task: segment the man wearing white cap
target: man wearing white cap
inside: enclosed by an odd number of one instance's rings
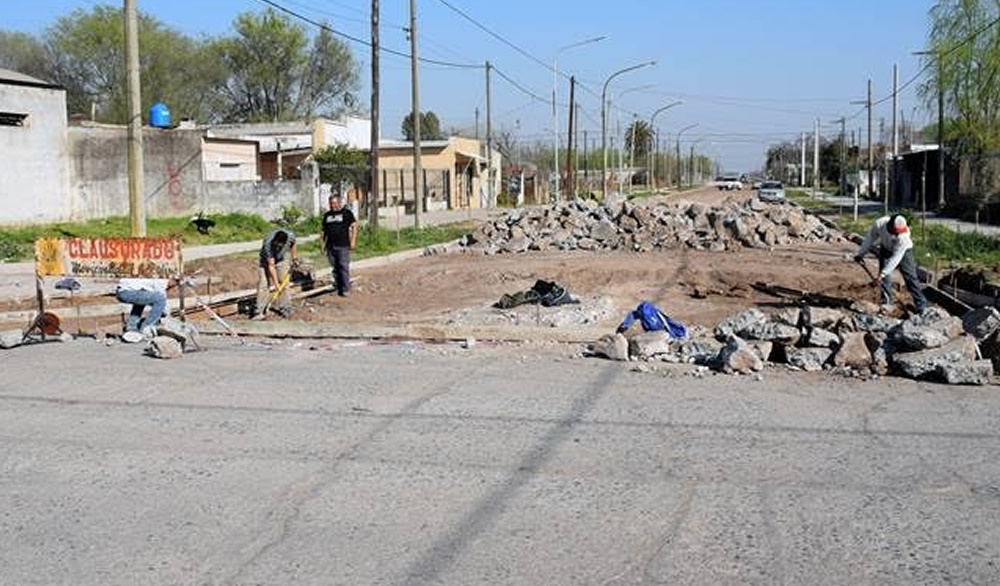
[[[892,272],[898,267],[903,277],[905,285],[914,301],[917,311],[922,312],[927,304],[919,283],[915,258],[913,252],[913,245],[905,217],[899,214],[878,218],[868,232],[860,248],[854,258],[855,262],[861,262],[866,254],[874,249],[879,260],[880,271],[877,280],[882,292],[882,304],[889,304],[893,302],[891,279]]]

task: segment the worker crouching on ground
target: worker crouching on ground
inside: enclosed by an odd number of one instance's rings
[[[349,273],[350,257],[350,250],[356,249],[358,227],[354,214],[349,208],[345,208],[341,196],[332,194],[329,198],[329,211],[325,213],[323,218],[322,235],[324,247],[331,269],[338,296],[346,297],[350,289],[350,277]]]
[[[898,214],[878,218],[868,232],[860,248],[854,258],[855,262],[862,262],[865,255],[874,249],[879,261],[879,274],[874,283],[880,286],[882,304],[889,305],[893,304],[892,273],[898,267],[903,277],[905,285],[911,296],[918,312],[922,312],[927,304],[919,283],[915,258],[913,252],[913,244],[905,217]]]
[[[122,337],[123,341],[130,343],[136,343],[147,339],[151,339],[156,335],[155,328],[164,314],[167,304],[167,281],[162,279],[124,278],[119,281],[114,295],[120,302],[132,305],[130,314],[126,321],[125,330]],[[141,318],[147,306],[150,310],[145,319]]]
[[[288,274],[290,269],[289,264],[285,259],[290,255],[292,263],[297,262],[298,254],[295,234],[289,230],[277,229],[268,234],[262,244],[259,255],[258,279],[257,294],[254,319],[263,319],[265,311],[269,308],[283,317],[290,316],[291,310],[288,288],[283,289],[277,299],[269,306],[269,300],[272,291],[276,292],[281,288],[281,284]]]

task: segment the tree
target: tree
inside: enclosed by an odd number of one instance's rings
[[[67,105],[70,112],[90,112],[92,103],[96,108],[99,119],[122,124],[127,120],[125,71],[123,54],[124,36],[122,9],[98,4],[89,12],[77,10],[59,20],[44,33],[45,52],[50,79],[67,89]],[[140,61],[143,105],[148,105],[155,101],[166,102],[176,118],[209,119],[213,117],[213,89],[221,70],[206,49],[205,43],[192,40],[148,15],[140,13],[139,24]]]
[[[44,43],[30,34],[11,31],[0,31],[0,67],[9,69],[47,81],[52,81],[52,72],[49,66],[49,60]]]
[[[428,111],[421,114],[421,125],[420,127],[422,140],[440,140],[445,139],[440,128],[440,122],[436,114],[432,111]],[[404,117],[401,127],[405,139],[409,141],[413,141],[413,118],[412,112]]]
[[[269,9],[261,14],[248,12],[238,15],[234,22],[235,35],[218,40],[213,46],[229,74],[220,88],[225,100],[225,118],[236,121],[284,121],[319,114],[334,115],[353,105],[352,91],[358,86],[358,67],[346,46],[324,29],[317,35],[310,46],[305,28]]]
[[[1000,6],[996,0],[939,0],[930,12],[931,28],[929,42],[930,58],[933,62],[931,79],[920,87],[921,94],[930,111],[936,111],[939,90],[943,91],[946,113],[952,120],[950,125],[956,139],[955,153],[969,159],[978,210],[995,192],[993,166],[989,163],[988,154],[1000,148],[1000,76],[1000,30],[995,26],[985,26],[999,16]]]
[[[635,146],[634,155],[639,160],[647,155],[652,145],[653,136],[648,123],[642,120],[634,120],[631,125],[627,128],[625,138],[625,147],[626,151],[631,151],[634,143]]]
[[[319,168],[321,182],[332,184],[335,188],[344,183],[360,188],[367,192],[370,179],[370,152],[351,148],[345,145],[330,145],[318,151],[313,156]]]

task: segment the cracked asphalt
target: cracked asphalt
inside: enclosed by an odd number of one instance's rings
[[[769,370],[762,380],[723,376],[695,377],[631,372],[627,364],[571,357],[576,347],[375,345],[325,342],[237,343],[215,338],[207,350],[172,362],[144,358],[135,346],[106,347],[87,341],[20,348],[0,355],[0,585],[547,585],[1000,584],[1000,395],[996,387],[957,388],[893,379],[866,382]]]

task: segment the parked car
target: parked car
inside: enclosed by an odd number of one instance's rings
[[[769,181],[762,182],[758,192],[758,197],[764,201],[781,201],[785,199],[785,193],[781,182]]]

